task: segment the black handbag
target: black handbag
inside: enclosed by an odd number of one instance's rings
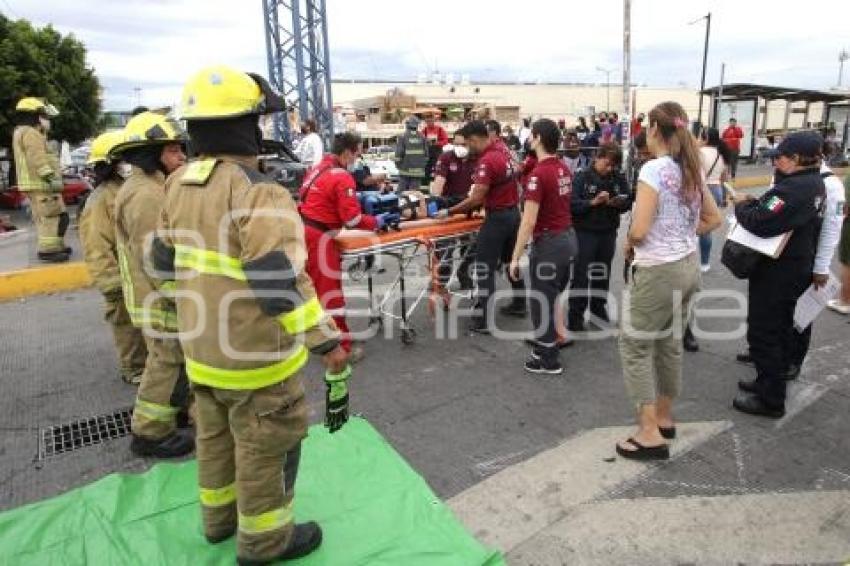
[[[721,262],[737,279],[746,279],[750,278],[764,257],[761,253],[739,243],[731,240],[727,239],[722,250],[721,258]]]

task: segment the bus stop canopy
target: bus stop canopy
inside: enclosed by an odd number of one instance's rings
[[[774,86],[743,83],[735,83],[707,88],[701,94],[717,97],[722,93],[724,99],[731,98],[750,98],[757,97],[769,100],[786,100],[790,102],[800,101],[813,103],[817,102],[832,103],[845,101],[850,99],[850,92],[843,93]]]

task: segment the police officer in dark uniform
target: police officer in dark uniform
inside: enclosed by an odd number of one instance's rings
[[[751,355],[757,370],[756,380],[738,382],[742,393],[735,398],[732,407],[744,413],[779,418],[785,415],[786,377],[794,350],[793,319],[796,302],[811,282],[819,228],[819,210],[825,195],[825,186],[819,172],[823,139],[818,132],[797,132],[786,136],[777,149],[775,186],[758,199],[751,198],[737,202],[735,213],[740,225],[758,237],[774,237],[791,231],[792,235],[778,259],[762,257],[749,279],[748,340]]]
[[[584,332],[585,313],[589,302],[591,315],[597,318],[597,322],[608,323],[607,298],[610,281],[611,264],[616,250],[616,244],[621,215],[630,210],[632,203],[632,193],[625,177],[620,171],[622,163],[622,152],[617,144],[609,143],[601,146],[590,167],[578,172],[572,184],[572,214],[578,240],[579,252],[576,264],[574,278],[570,293],[568,323],[569,331]]]

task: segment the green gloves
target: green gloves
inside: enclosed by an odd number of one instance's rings
[[[351,365],[347,365],[340,373],[334,374],[327,371],[325,375],[326,387],[326,402],[325,425],[331,434],[340,429],[348,420],[349,416],[349,398],[347,382],[352,373]]]

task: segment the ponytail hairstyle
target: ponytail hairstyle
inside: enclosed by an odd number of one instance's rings
[[[657,126],[657,134],[663,141],[669,155],[681,168],[682,178],[681,195],[688,200],[700,200],[704,182],[702,172],[701,157],[696,140],[688,129],[688,117],[681,105],[675,102],[669,101],[658,104],[649,112],[649,121],[650,127]]]

